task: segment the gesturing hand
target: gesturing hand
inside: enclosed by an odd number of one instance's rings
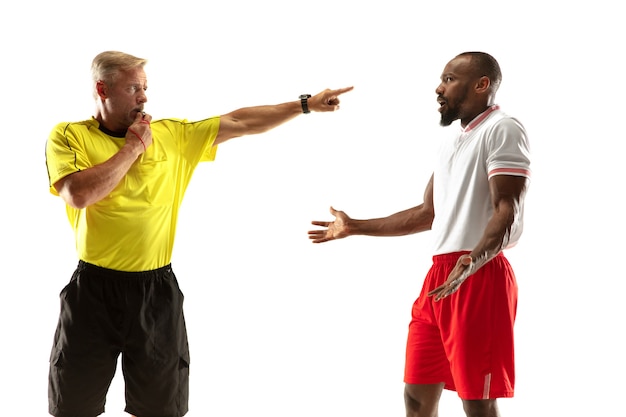
[[[322,112],[335,111],[340,108],[340,104],[339,95],[343,94],[352,90],[354,88],[352,87],[347,87],[333,90],[327,89],[309,98],[308,103],[309,109],[312,111]]]
[[[449,275],[445,283],[429,292],[427,296],[434,296],[436,302],[452,294],[457,291],[462,283],[476,270],[475,265],[470,255],[467,254],[460,256],[455,266]]]
[[[350,236],[347,226],[347,222],[351,219],[342,211],[338,211],[331,207],[330,208],[330,213],[335,216],[335,220],[331,222],[327,221],[312,221],[313,225],[324,227],[326,229],[312,230],[308,231],[309,238],[315,243],[321,243]]]

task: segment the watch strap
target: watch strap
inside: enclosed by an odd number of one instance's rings
[[[303,94],[299,96],[301,102],[302,112],[305,114],[311,113],[308,107],[308,98],[312,97],[311,96],[310,94]]]

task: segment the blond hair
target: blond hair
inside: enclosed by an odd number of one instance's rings
[[[110,85],[112,85],[117,74],[121,71],[132,69],[139,67],[143,68],[147,61],[147,59],[139,58],[129,54],[117,51],[106,51],[99,54],[93,59],[91,67],[93,85],[94,87],[94,98],[97,98],[97,93],[95,88],[97,81],[103,81]]]

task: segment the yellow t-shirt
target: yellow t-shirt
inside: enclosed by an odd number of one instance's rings
[[[177,119],[168,119],[152,121],[153,144],[141,155],[115,189],[106,198],[81,210],[66,206],[67,216],[75,234],[76,248],[79,259],[106,268],[123,271],[144,271],[159,268],[171,262],[178,213],[185,191],[198,162],[214,160],[217,148],[214,142],[218,132],[220,119],[215,117],[195,122]],[[51,194],[59,195],[53,185],[60,179],[68,175],[100,164],[112,157],[125,143],[125,139],[111,136],[99,130],[99,123],[93,118],[82,122],[58,124],[53,130],[46,144],[46,158]]]

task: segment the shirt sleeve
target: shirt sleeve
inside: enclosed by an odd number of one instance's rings
[[[489,179],[496,175],[505,175],[522,176],[530,178],[531,174],[530,163],[530,148],[527,134],[523,126],[515,118],[505,118],[500,121],[493,127],[493,131],[489,138],[488,147],[487,170]]]
[[[220,117],[212,117],[203,120],[191,122],[184,119],[170,119],[161,121],[169,132],[172,137],[178,138],[181,151],[187,161],[193,166],[202,161],[213,161],[216,155],[217,147],[215,140],[219,131],[220,121]]]
[[[46,143],[46,164],[48,173],[50,193],[58,195],[54,184],[67,175],[80,171],[89,167],[89,163],[80,140],[75,133],[72,123],[59,123],[53,129]]]

